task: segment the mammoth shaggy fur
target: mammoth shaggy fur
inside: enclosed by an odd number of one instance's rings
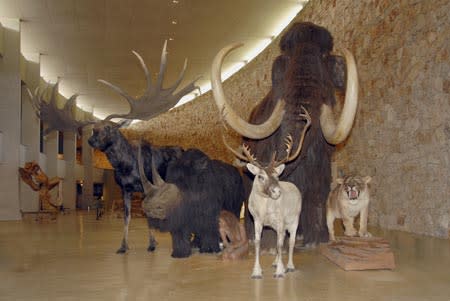
[[[304,244],[312,246],[328,240],[325,213],[327,197],[329,193],[331,180],[331,157],[336,144],[342,143],[350,132],[356,112],[358,83],[356,66],[354,58],[350,51],[342,49],[345,58],[332,55],[333,38],[326,28],[307,22],[293,24],[281,38],[279,46],[282,53],[274,60],[272,67],[272,88],[262,101],[254,108],[248,122],[242,119],[237,112],[230,106],[221,84],[220,69],[225,55],[240,45],[232,44],[222,49],[216,56],[212,65],[212,87],[215,100],[224,121],[244,137],[244,142],[262,164],[268,164],[272,159],[272,155],[276,154],[277,161],[286,156],[284,139],[289,136],[298,137],[305,125],[299,117],[304,107],[311,116],[312,123],[306,134],[300,155],[294,160],[288,163],[280,180],[294,183],[303,194],[303,209],[301,213],[299,231],[304,235]],[[345,100],[339,122],[335,124],[332,109],[336,104],[335,93],[345,90]],[[273,247],[274,241],[269,234],[263,234],[263,240],[271,239]],[[246,220],[251,221],[247,211]],[[247,229],[254,229],[250,224]],[[248,236],[253,237],[251,231]]]
[[[228,210],[238,217],[245,197],[242,179],[238,170],[232,166],[217,160],[212,160],[204,153],[196,149],[189,149],[184,152],[179,159],[170,163],[167,169],[166,182],[175,184],[181,192],[181,201],[176,201],[177,205],[168,212],[166,218],[152,218],[150,212],[147,213],[149,226],[155,227],[161,230],[170,232],[172,237],[172,256],[178,258],[191,256],[191,238],[195,237],[194,241],[198,244],[201,252],[220,252],[219,239],[218,218],[221,210]],[[154,202],[158,201],[151,198],[145,198],[144,202]]]
[[[319,121],[323,103],[331,106],[335,106],[335,90],[343,88],[345,82],[343,72],[345,65],[342,59],[330,55],[333,45],[333,38],[326,29],[310,23],[296,23],[285,33],[280,42],[281,55],[273,62],[272,79],[273,85],[271,91],[253,111],[250,118],[251,123],[260,123],[267,119],[280,99],[284,99],[286,103],[286,113],[280,127],[272,136],[258,141],[246,139],[246,143],[255,151],[256,157],[268,161],[275,150],[274,146],[282,145],[281,141],[289,134],[296,136],[302,129],[303,123],[295,119],[303,105],[312,115],[312,124],[306,136],[300,156],[294,161],[286,165],[286,169],[280,179],[284,181],[295,183],[302,193],[304,202],[301,214],[299,231],[304,235],[304,244],[313,244],[328,241],[328,232],[326,226],[326,201],[330,190],[331,176],[331,157],[335,147],[324,139]],[[282,149],[278,153],[284,155]]]

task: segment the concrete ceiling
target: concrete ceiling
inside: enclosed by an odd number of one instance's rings
[[[134,50],[140,53],[155,78],[159,70],[161,51],[165,40],[168,40],[168,58],[167,71],[164,82],[166,87],[174,82],[182,68],[186,57],[188,61],[188,68],[182,86],[202,74],[202,79],[197,82],[202,87],[209,84],[209,69],[214,56],[223,46],[233,42],[242,42],[246,45],[232,54],[224,65],[224,70],[244,65],[253,55],[254,49],[267,45],[296,14],[307,1],[301,0],[228,0],[224,1],[210,0],[0,0],[0,18],[21,18],[21,51],[25,57],[40,57],[41,75],[45,80],[53,83],[60,77],[60,93],[66,97],[79,92],[78,106],[87,111],[93,111],[95,115],[102,118],[110,113],[126,113],[129,109],[127,102],[96,80],[104,79],[121,87],[131,95],[141,95],[145,88],[146,81],[138,60],[130,51]]]

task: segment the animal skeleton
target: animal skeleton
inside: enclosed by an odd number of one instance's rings
[[[26,162],[23,168],[19,168],[19,173],[23,181],[31,187],[35,191],[39,191],[39,210],[49,209],[48,208],[50,204],[54,208],[59,208],[62,204],[62,200],[60,197],[60,192],[58,192],[58,197],[56,201],[52,200],[52,195],[51,197],[50,191],[54,188],[60,183],[60,179],[58,177],[54,177],[50,179],[48,177],[42,170],[38,164],[34,161]]]
[[[167,40],[166,40],[163,47],[161,58],[160,70],[157,78],[156,85],[153,85],[150,73],[143,59],[137,52],[133,51],[132,52],[138,59],[145,74],[147,82],[147,88],[143,95],[138,98],[134,98],[118,86],[112,84],[100,78],[98,81],[108,86],[125,98],[130,106],[130,111],[125,114],[112,114],[106,117],[105,120],[110,120],[114,118],[136,119],[143,120],[148,120],[158,115],[167,111],[178,103],[179,100],[185,95],[199,88],[193,84],[200,78],[198,77],[183,88],[178,92],[174,94],[174,92],[180,84],[184,76],[187,66],[187,59],[185,60],[183,69],[178,78],[172,86],[166,89],[162,88],[163,81],[166,70],[167,58]]]
[[[36,113],[37,117],[48,125],[44,132],[44,137],[53,131],[70,132],[79,132],[82,127],[94,123],[94,121],[80,121],[76,120],[75,115],[74,108],[78,94],[72,95],[67,101],[62,109],[59,109],[56,102],[57,93],[59,82],[57,82],[52,89],[50,101],[46,102],[44,98],[45,89],[41,91],[40,87],[36,87],[34,94],[27,87],[27,91],[30,97],[32,105]]]

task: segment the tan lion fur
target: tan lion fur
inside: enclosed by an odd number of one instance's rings
[[[342,219],[345,229],[344,235],[348,236],[356,236],[357,232],[360,237],[370,237],[371,235],[367,230],[367,220],[370,197],[369,193],[368,184],[372,178],[369,176],[364,177],[356,176],[348,176],[344,178],[338,178],[336,181],[338,185],[330,192],[327,202],[327,223],[330,241],[335,241],[334,222],[337,218]],[[360,225],[358,233],[354,226],[354,219],[360,214]]]

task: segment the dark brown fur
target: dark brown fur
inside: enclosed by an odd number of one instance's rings
[[[250,140],[246,141],[259,160],[268,163],[273,152],[277,150],[278,158],[282,158],[285,154],[283,139],[289,134],[295,137],[301,132],[304,124],[297,116],[301,113],[301,106],[304,106],[311,116],[312,122],[311,127],[306,135],[300,156],[288,164],[280,180],[294,182],[303,194],[303,208],[301,214],[299,231],[304,235],[304,243],[313,245],[322,242],[328,241],[328,233],[326,225],[326,202],[331,181],[331,157],[334,147],[326,142],[323,136],[319,122],[320,110],[322,104],[335,105],[335,90],[343,88],[343,74],[338,75],[335,71],[344,71],[336,65],[342,63],[342,59],[331,56],[330,52],[333,47],[333,40],[330,34],[325,28],[309,23],[295,23],[282,37],[280,43],[281,55],[274,60],[272,72],[272,89],[259,105],[253,111],[250,118],[250,123],[260,123],[266,120],[279,100],[283,98],[286,102],[286,113],[279,129],[267,138],[259,140]],[[263,234],[268,238],[271,234]],[[248,226],[248,230],[253,228]]]

